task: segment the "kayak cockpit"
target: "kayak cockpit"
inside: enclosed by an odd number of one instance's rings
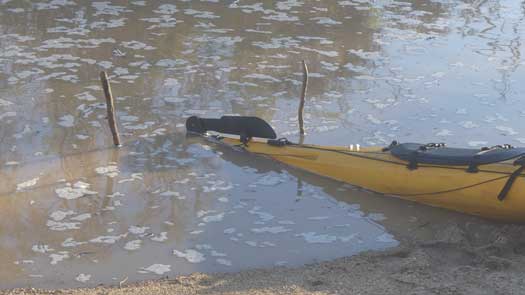
[[[394,157],[407,161],[413,165],[419,163],[423,164],[455,166],[468,166],[472,168],[482,165],[506,161],[512,159],[525,155],[525,148],[514,148],[508,145],[501,146],[497,146],[490,148],[475,149],[461,148],[453,148],[447,147],[443,144],[429,144],[407,143],[401,144],[393,144],[388,149]],[[477,172],[473,170],[471,172]]]

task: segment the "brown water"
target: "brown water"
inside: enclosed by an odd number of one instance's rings
[[[301,85],[301,59],[310,66],[310,79],[306,109],[307,142],[322,144],[387,145],[391,140],[428,142],[445,141],[451,145],[472,146],[525,143],[524,117],[525,63],[522,59],[525,7],[515,1],[374,1],[278,1],[274,3],[251,1],[122,1],[102,2],[59,0],[37,2],[0,0],[0,191],[0,288],[28,286],[58,288],[141,280],[197,271],[230,271],[277,265],[296,265],[395,246],[400,233],[430,234],[419,229],[428,222],[477,222],[473,218],[376,195],[193,138],[186,138],[183,123],[189,115],[216,117],[225,114],[257,115],[271,122],[280,135],[297,140],[296,108]],[[98,75],[105,69],[111,78],[124,147],[112,149]]]

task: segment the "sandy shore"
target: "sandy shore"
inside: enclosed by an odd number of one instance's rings
[[[20,289],[4,291],[0,294],[415,294],[525,294],[525,236],[521,225],[503,225],[481,222],[459,226],[454,224],[444,225],[434,225],[435,236],[431,239],[416,240],[412,237],[403,238],[399,247],[383,252],[370,252],[350,257],[293,268],[280,267],[271,269],[251,270],[230,274],[195,274],[162,280],[141,282],[119,286],[101,286],[89,289],[53,290]]]

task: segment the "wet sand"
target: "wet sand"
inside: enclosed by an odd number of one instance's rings
[[[447,226],[426,224],[436,235],[431,239],[419,240],[405,239],[398,247],[385,251],[364,253],[351,257],[345,257],[326,262],[311,264],[296,268],[277,267],[273,268],[249,270],[235,273],[224,273],[208,274],[196,273],[189,275],[130,284],[102,285],[96,288],[84,289],[42,290],[28,288],[5,291],[0,294],[524,294],[525,290],[525,239],[522,226],[497,224],[482,220],[463,227],[451,223]],[[472,232],[470,226],[477,226]]]

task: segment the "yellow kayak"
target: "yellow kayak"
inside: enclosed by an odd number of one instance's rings
[[[276,140],[272,128],[260,119],[252,117],[223,117],[219,119],[202,119],[194,117],[187,120],[187,131],[204,135],[209,130],[230,134],[240,135],[240,138],[234,138],[215,136],[215,139],[225,144],[242,148],[252,153],[269,157],[283,163],[320,175],[341,181],[389,196],[393,196],[430,205],[509,222],[525,222],[525,148],[514,148],[507,145],[480,149],[449,148],[442,144],[419,144],[413,143],[399,144],[394,142],[388,147],[361,147],[357,146],[335,147],[292,143],[284,139]],[[267,139],[253,139],[253,137],[262,137]],[[218,120],[213,122],[205,120]]]

